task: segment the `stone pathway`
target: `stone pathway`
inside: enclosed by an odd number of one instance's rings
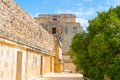
[[[84,80],[83,77],[83,75],[74,73],[53,73],[55,74],[51,74],[43,76],[44,77],[39,80]]]

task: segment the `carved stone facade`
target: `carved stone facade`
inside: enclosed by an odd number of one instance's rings
[[[76,16],[73,14],[58,14],[54,15],[56,14],[52,15],[48,14],[44,14],[42,15],[37,16],[39,17],[35,17],[36,22],[40,24],[38,25],[42,25],[43,27],[44,28],[50,33],[56,36],[60,39],[62,43],[62,47],[63,53],[67,53],[65,52],[69,51],[70,43],[71,45],[72,38],[76,33],[80,33],[84,31],[83,30],[79,23],[76,22]]]

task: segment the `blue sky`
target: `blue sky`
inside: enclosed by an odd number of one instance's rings
[[[97,14],[96,12],[99,11],[99,12],[103,11],[107,11],[110,7],[115,7],[116,5],[120,5],[120,0],[14,0],[18,5],[22,7],[25,11],[33,17],[34,17],[40,14],[54,14],[69,13],[67,14],[71,13],[76,15],[77,17],[77,22],[80,22],[82,26],[84,29],[85,31],[88,25],[89,25],[88,20],[90,20],[94,18]]]

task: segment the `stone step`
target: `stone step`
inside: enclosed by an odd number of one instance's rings
[[[42,78],[39,80],[85,80],[83,78],[79,77],[54,77],[50,78]]]

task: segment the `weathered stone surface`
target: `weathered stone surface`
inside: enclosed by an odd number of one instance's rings
[[[63,57],[64,65],[63,65],[65,73],[66,72],[70,72],[75,73],[76,71],[76,66],[73,64],[71,58],[70,60],[70,56],[66,55],[63,55]]]
[[[43,14],[45,15],[40,15],[37,17],[35,17],[36,22],[40,25],[42,25],[44,29],[45,29],[50,33],[57,37],[62,43],[62,53],[64,54],[69,51],[73,36],[77,33],[79,33],[83,32],[83,29],[80,25],[80,23],[77,23],[76,20],[76,16],[73,14],[57,14],[53,15],[47,14]],[[75,69],[76,67],[72,62],[69,57],[70,56],[64,55],[63,56],[63,67],[62,71],[67,71],[65,70],[75,72]],[[57,72],[61,72],[59,71],[60,69],[60,64],[58,64],[59,60],[58,62],[56,58],[55,60],[55,66],[58,68],[55,68],[56,73]]]
[[[38,25],[31,16],[30,16],[21,8],[15,3],[11,0],[0,0],[0,37],[2,37],[13,41],[21,44],[26,45],[35,49],[42,50],[43,50],[49,53],[53,53],[54,49],[54,37],[41,27],[41,25]]]
[[[15,3],[11,0],[0,0],[0,80],[40,80],[40,77],[46,74],[48,74],[54,72],[54,55],[56,54],[51,54],[49,53],[54,53],[55,45],[55,41],[54,36],[50,34],[33,20],[31,16],[30,16],[22,9]]]
[[[56,36],[61,39],[62,43],[63,53],[67,53],[65,52],[69,51],[69,47],[70,47],[73,36],[77,33],[79,33],[83,32],[83,29],[80,25],[80,23],[76,23],[76,16],[73,14],[55,14],[57,15],[43,14],[45,15],[40,15],[37,17],[35,17],[36,22],[38,22],[40,26],[41,25],[42,25],[44,29],[45,28],[48,32],[53,33],[52,30],[54,28],[56,28],[56,34],[53,34]]]
[[[37,51],[30,49],[27,47],[27,49],[24,45],[20,45],[11,41],[5,40],[7,39],[1,39],[0,37],[0,80],[38,80],[36,79],[41,77],[40,76],[51,73],[52,72],[54,72],[54,57],[50,55],[47,55]]]

